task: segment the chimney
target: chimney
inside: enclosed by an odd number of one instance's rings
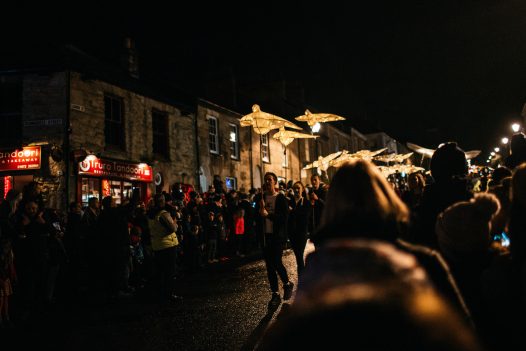
[[[134,78],[139,78],[139,74],[138,59],[137,51],[135,47],[135,41],[127,36],[124,40],[124,52],[122,53],[121,60],[122,67]]]

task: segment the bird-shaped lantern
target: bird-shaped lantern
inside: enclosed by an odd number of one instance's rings
[[[285,128],[280,126],[280,130],[273,135],[274,140],[275,139],[279,139],[280,142],[285,146],[289,145],[294,139],[299,138],[315,138],[319,137],[317,135],[313,135],[301,133],[293,131],[285,130]]]
[[[279,128],[284,126],[295,129],[299,130],[303,129],[293,123],[286,120],[286,119],[261,111],[259,105],[255,104],[251,107],[253,112],[242,117],[239,124],[243,127],[252,126],[255,132],[262,135],[267,134],[270,130]]]
[[[333,153],[326,156],[325,157],[319,156],[318,160],[313,162],[313,163],[306,165],[303,169],[319,168],[320,170],[325,171],[329,168],[330,164],[330,162],[342,154],[342,151],[338,151],[340,152]]]
[[[311,128],[318,123],[322,123],[336,121],[340,121],[345,120],[345,118],[337,115],[326,113],[311,113],[307,108],[304,115],[299,116],[295,118],[298,122],[299,121],[307,122],[308,124]]]

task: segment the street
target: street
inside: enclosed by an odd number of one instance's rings
[[[234,258],[229,261],[210,265],[197,273],[181,278],[176,292],[184,297],[183,303],[162,305],[141,296],[104,305],[80,302],[64,306],[56,306],[53,311],[31,326],[22,330],[18,328],[9,334],[9,341],[13,343],[13,349],[27,349],[36,345],[55,350],[205,350],[252,350],[257,344],[263,332],[286,304],[282,304],[274,311],[267,310],[270,295],[264,262],[257,256],[242,258]],[[292,281],[297,285],[297,275],[294,256],[291,250],[285,250],[283,260]]]

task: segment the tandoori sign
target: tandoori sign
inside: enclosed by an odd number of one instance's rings
[[[115,161],[103,159],[100,159],[93,155],[88,155],[83,162],[79,162],[79,175],[85,175],[111,177],[130,180],[149,182],[153,182],[153,174],[151,166],[144,163],[135,164],[122,161]]]
[[[0,171],[26,170],[41,169],[41,146],[28,146],[21,149],[11,150],[0,150]]]

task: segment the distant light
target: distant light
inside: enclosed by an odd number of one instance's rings
[[[507,137],[503,137],[501,140],[502,144],[506,145],[507,143],[508,145],[509,139]]]
[[[513,123],[511,127],[514,132],[518,132],[520,129],[520,124],[516,123]]]
[[[495,156],[495,152],[491,152],[491,156]]]
[[[495,147],[494,150],[495,152],[499,152],[500,150],[500,148],[499,147]]]
[[[487,160],[487,163],[490,163],[490,160]]]
[[[318,121],[312,128],[312,132],[314,133],[318,133],[319,132],[321,128],[321,125]]]

